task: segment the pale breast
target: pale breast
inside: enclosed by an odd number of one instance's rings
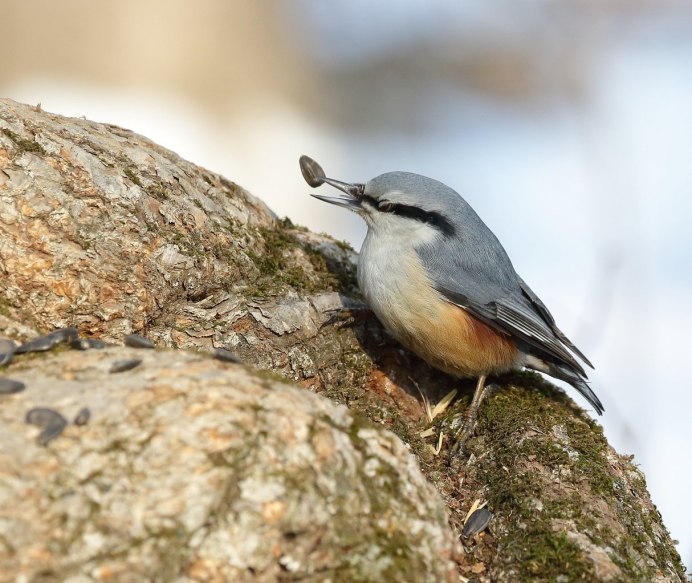
[[[415,251],[404,252],[391,250],[381,245],[368,245],[367,237],[359,259],[358,278],[360,288],[371,308],[390,333],[399,341],[433,366],[449,373],[461,376],[474,376],[505,371],[520,365],[520,355],[511,339],[498,333],[459,307],[446,301],[433,287]]]

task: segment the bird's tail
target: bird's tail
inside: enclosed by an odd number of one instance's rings
[[[578,391],[579,391],[600,416],[604,413],[604,408],[600,400],[597,396],[591,389],[583,376],[569,368],[559,363],[549,362],[533,357],[526,364],[527,368],[531,368],[547,374],[570,384]]]

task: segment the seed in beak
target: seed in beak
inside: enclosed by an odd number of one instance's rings
[[[313,159],[305,155],[300,157],[299,162],[302,174],[308,185],[314,188],[318,187],[324,184],[325,173],[321,166]]]

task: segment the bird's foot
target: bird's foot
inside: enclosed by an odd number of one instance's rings
[[[472,427],[465,422],[460,431],[454,436],[454,440],[452,446],[449,451],[447,461],[448,465],[452,465],[463,456],[466,454],[466,443],[470,436],[471,437],[475,430],[475,423]]]
[[[354,325],[359,321],[364,320],[372,315],[372,311],[366,305],[357,305],[353,306],[345,306],[338,308],[327,310],[323,313],[328,314],[328,318],[321,324],[320,329],[330,326],[336,326],[340,328]]]
[[[450,448],[447,461],[448,465],[452,465],[455,461],[466,453],[466,443],[470,437],[474,435],[476,427],[479,407],[481,403],[487,394],[499,388],[496,384],[485,386],[480,380],[470,406],[466,412],[464,422],[458,430],[454,437],[454,441],[452,447]]]

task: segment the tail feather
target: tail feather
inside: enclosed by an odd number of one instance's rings
[[[585,377],[567,367],[559,363],[549,362],[534,356],[529,356],[525,367],[545,373],[555,378],[565,381],[574,387],[589,403],[599,415],[603,414],[604,408],[600,400],[597,396],[591,389],[586,381]]]

